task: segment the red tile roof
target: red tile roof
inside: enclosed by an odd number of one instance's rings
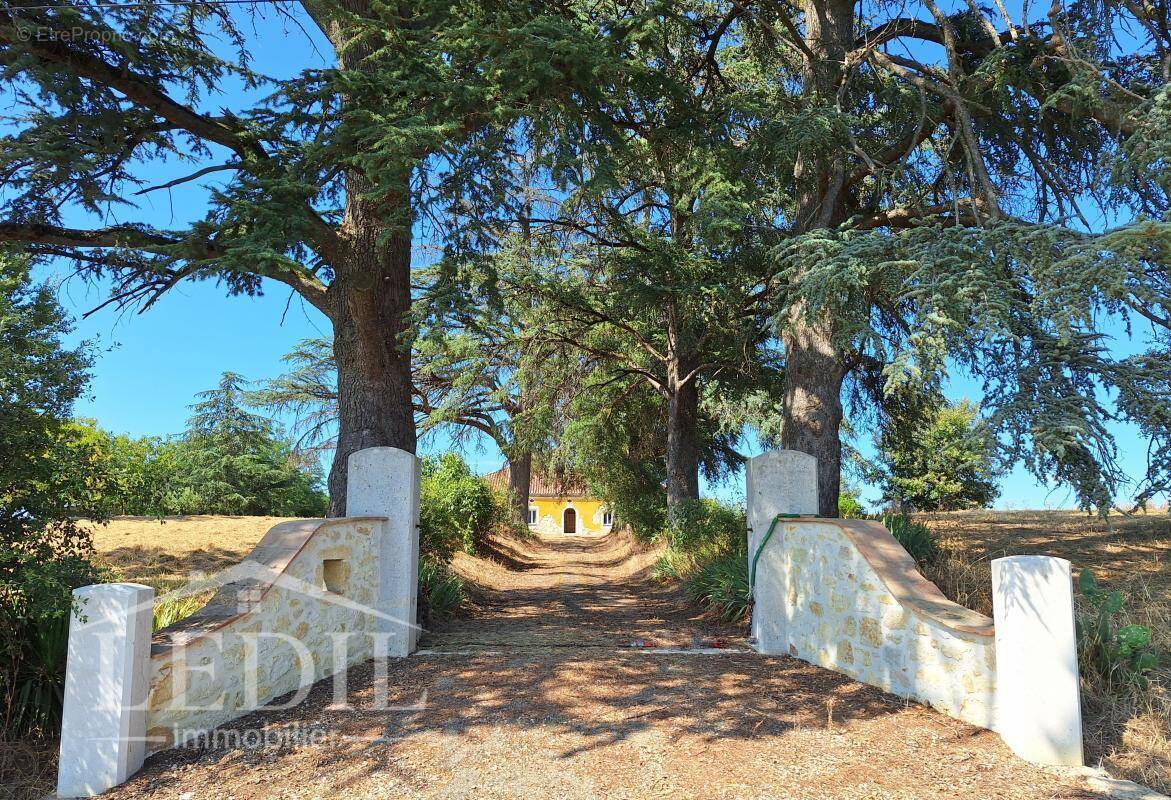
[[[557,476],[548,476],[533,468],[530,475],[529,493],[531,497],[574,498],[583,498],[590,497],[583,482],[575,478],[564,478]],[[508,488],[510,470],[510,466],[506,464],[502,468],[484,476],[485,480],[495,488],[503,490]]]

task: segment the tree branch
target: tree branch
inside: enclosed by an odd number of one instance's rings
[[[0,221],[0,242],[25,244],[34,247],[44,245],[53,248],[105,248],[138,250],[178,260],[195,261],[213,261],[224,256],[224,252],[212,242],[183,239],[131,225],[110,226],[98,229],[78,229],[38,223],[21,223]],[[326,296],[326,288],[309,270],[281,269],[256,269],[253,273],[283,283],[293,289],[309,303],[328,316],[330,312]],[[190,276],[191,270],[167,273],[165,277],[181,279]],[[53,250],[52,255],[65,255],[58,250]],[[162,290],[171,287],[172,282],[163,286]],[[163,276],[155,275],[156,280]]]

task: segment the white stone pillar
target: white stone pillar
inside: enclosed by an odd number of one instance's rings
[[[57,790],[59,797],[91,797],[124,782],[140,768],[144,760],[154,589],[133,582],[84,586],[73,591],[75,605],[70,621]]]
[[[1070,563],[1064,559],[1042,556],[1015,556],[996,559],[991,562],[995,629],[996,667],[996,706],[995,729],[1016,754],[1029,761],[1040,764],[1083,766],[1080,690]]]
[[[418,627],[416,623],[419,543],[419,461],[415,455],[396,448],[376,447],[354,452],[349,456],[346,511],[348,516],[386,516],[379,548],[379,589],[378,593],[379,631],[389,635],[389,656],[407,656],[416,649]]]
[[[777,449],[748,460],[746,467],[746,491],[748,526],[748,554],[750,575],[760,545],[778,514],[818,515],[817,458],[803,452]],[[787,587],[782,585],[781,576],[772,573],[768,582],[762,581],[759,572],[753,591],[755,602],[751,630],[759,651],[766,653],[784,653],[789,649],[784,636],[785,607]],[[779,522],[768,545],[768,549],[779,548],[784,532]],[[765,560],[762,552],[760,562]]]

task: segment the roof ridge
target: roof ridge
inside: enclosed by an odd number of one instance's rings
[[[582,479],[576,476],[556,477],[536,468],[530,470],[529,491],[530,497],[555,497],[560,498],[577,497],[584,498],[590,496]],[[482,476],[490,485],[498,489],[506,489],[509,483],[511,466],[507,460],[502,468]]]

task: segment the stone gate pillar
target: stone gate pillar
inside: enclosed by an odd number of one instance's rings
[[[145,758],[146,708],[149,686],[149,667],[154,589],[130,582],[84,586],[73,591],[74,604],[69,627],[57,790],[59,798],[92,797],[123,782],[141,767]]]
[[[1033,555],[997,558],[991,562],[995,631],[996,671],[996,729],[1016,754],[1034,763],[1083,766],[1083,752],[1079,674],[1070,561],[1061,558]]]
[[[753,563],[773,521],[780,514],[818,515],[817,461],[815,457],[799,451],[777,449],[748,460],[746,468],[746,493],[748,528],[748,555],[750,576]],[[783,613],[787,589],[774,581],[767,586],[753,586],[753,594],[756,604],[752,619],[751,634],[761,652],[785,652],[788,646],[783,644]],[[769,543],[770,549],[781,544],[783,526],[778,524]],[[770,630],[764,631],[761,620],[770,619]]]
[[[418,626],[416,622],[419,548],[419,460],[414,454],[392,447],[375,447],[357,451],[349,455],[346,510],[347,516],[382,516],[387,518],[379,542],[379,580],[377,608],[380,615],[377,630],[389,636],[389,656],[407,656],[416,649]]]

